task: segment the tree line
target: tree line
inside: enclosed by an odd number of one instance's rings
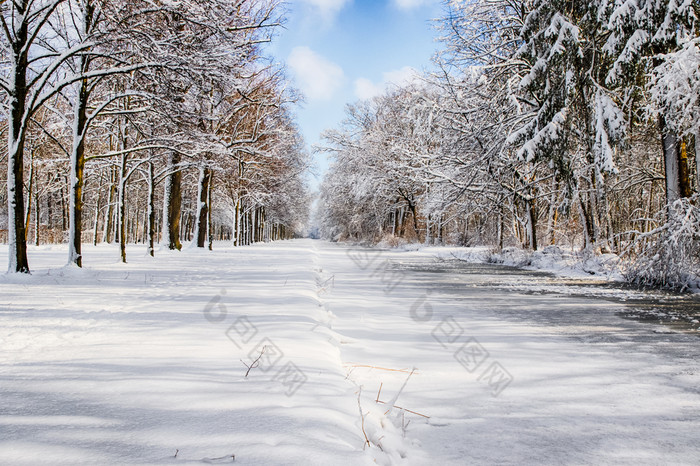
[[[292,105],[300,98],[290,87],[283,68],[264,55],[264,44],[270,42],[284,19],[279,0],[205,0],[172,2],[164,0],[17,0],[0,2],[0,86],[4,118],[0,128],[6,137],[6,188],[0,194],[8,208],[0,220],[9,249],[9,272],[29,272],[27,242],[68,242],[68,262],[82,267],[82,243],[117,242],[122,260],[126,262],[126,243],[144,242],[152,256],[158,242],[170,249],[181,249],[183,239],[211,249],[213,239],[229,239],[239,246],[257,241],[290,237],[305,223],[309,198],[304,174],[310,163],[300,133],[293,120]]]
[[[498,249],[514,245],[536,250],[560,244],[592,254],[614,252],[630,259],[629,279],[638,283],[682,287],[697,279],[700,268],[700,220],[697,205],[700,176],[700,9],[698,2],[637,0],[633,1],[455,0],[444,2],[445,15],[436,23],[442,46],[435,59],[435,69],[409,85],[392,88],[377,97],[348,106],[346,119],[339,128],[325,132],[324,150],[331,154],[332,164],[322,186],[322,232],[328,238],[373,241],[396,237],[428,243],[489,244]]]

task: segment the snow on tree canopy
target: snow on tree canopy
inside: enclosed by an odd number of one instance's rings
[[[595,138],[594,153],[597,166],[601,171],[611,173],[617,173],[614,160],[614,151],[610,144],[612,140],[620,140],[624,136],[626,123],[623,114],[611,98],[602,91],[597,91],[595,98]]]
[[[615,62],[606,79],[608,85],[615,83],[622,79],[626,70],[633,68],[642,56],[655,56],[660,51],[672,51],[694,36],[695,25],[698,21],[692,0],[670,0],[666,1],[650,0],[629,0],[622,2],[604,3],[599,11],[599,18],[608,17],[606,27],[610,32],[602,51],[614,58]]]
[[[555,114],[553,118],[546,125],[527,140],[517,152],[517,157],[521,160],[529,162],[538,159],[550,147],[560,140],[563,134],[568,109],[564,108]],[[533,129],[534,124],[524,128],[519,132],[512,134],[507,140],[508,143],[515,143],[519,137],[525,135],[527,131]],[[533,124],[537,121],[533,119]]]
[[[662,63],[653,70],[649,84],[650,102],[649,111],[653,114],[662,111],[666,116],[667,125],[679,134],[697,134],[700,118],[700,37],[693,40],[687,41],[680,50],[674,53],[662,55]]]

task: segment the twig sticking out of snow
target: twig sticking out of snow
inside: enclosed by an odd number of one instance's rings
[[[343,365],[348,366],[354,368],[368,368],[381,370],[395,372],[400,372],[413,374],[414,372],[418,373],[415,369],[414,367],[414,369],[410,371],[407,369],[394,369],[381,367],[377,366],[357,364],[345,364]]]
[[[402,412],[402,428],[403,438],[406,438],[407,431],[408,425],[409,425],[411,421],[409,420],[407,423],[405,420],[405,412]]]
[[[318,291],[319,293],[323,292],[323,293],[327,292],[326,286],[327,287],[330,283],[330,289],[332,290],[334,286],[334,281],[335,275],[332,275],[331,277],[319,283],[318,284]]]
[[[409,380],[415,371],[415,368],[413,368],[407,377],[400,389],[392,399],[387,403],[390,407],[390,409],[386,412],[389,413],[395,406],[396,408],[395,403],[396,403],[399,397],[405,388]]]
[[[365,414],[362,409],[361,404],[361,395],[362,389],[361,386],[358,392],[358,408],[360,413],[361,419],[361,428],[365,439],[365,443],[363,446],[363,451],[367,446],[371,446],[370,442],[367,436],[364,426]]]
[[[258,357],[254,360],[252,364],[249,365],[242,360],[241,361],[247,368],[247,370],[245,376],[247,378],[250,372],[253,368],[259,367],[259,362],[263,355],[266,349],[266,344],[261,350],[261,351]]]
[[[392,407],[397,409],[417,415],[428,419],[430,418],[430,416],[422,414],[418,412],[414,411],[401,407],[397,405],[392,405]],[[377,399],[377,403],[385,404],[389,404],[388,403]]]
[[[402,410],[402,415],[404,414],[403,412],[407,412],[421,416],[429,419],[431,417],[426,415],[395,405],[392,407]],[[376,403],[387,404],[386,402],[382,401],[379,399],[383,385],[383,383],[380,383],[380,385],[377,396],[375,400]],[[410,374],[409,377],[410,379]]]

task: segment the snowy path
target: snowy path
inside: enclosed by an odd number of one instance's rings
[[[534,275],[492,266],[453,271],[438,264],[428,254],[356,250],[317,241],[303,240],[235,249],[221,245],[213,252],[162,253],[154,260],[131,251],[131,264],[115,264],[115,251],[109,247],[88,248],[85,270],[62,269],[64,248],[43,248],[29,252],[36,273],[31,277],[0,276],[0,464],[191,464],[234,461],[244,464],[698,464],[700,416],[700,356],[696,337],[658,332],[658,326],[627,321],[614,315],[623,306],[599,299],[527,292]],[[264,348],[260,363],[245,377],[246,368]]]

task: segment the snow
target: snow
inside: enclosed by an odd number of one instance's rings
[[[606,84],[610,85],[615,83],[623,75],[623,67],[637,60],[641,53],[641,49],[649,40],[649,35],[645,30],[638,29],[632,33],[629,39],[620,53],[606,79]],[[611,53],[615,50],[616,44],[613,40],[616,36],[612,34],[610,40],[603,48],[603,52]]]
[[[536,159],[542,147],[552,143],[561,138],[568,112],[565,107],[554,115],[551,120],[542,129],[538,131],[517,150],[517,157],[521,160],[529,162]],[[508,139],[509,144],[513,143],[524,134],[525,131],[531,129],[527,126],[521,130],[512,134]]]
[[[623,140],[625,131],[625,121],[624,116],[620,109],[608,95],[599,90],[596,94],[595,101],[595,124],[596,130],[594,150],[597,164],[600,171],[610,173],[617,173],[618,171],[615,165],[615,154],[611,144],[612,141],[619,141]]]
[[[697,337],[680,333],[655,333],[659,326],[623,320],[614,314],[625,306],[604,300],[554,294],[539,295],[504,288],[505,283],[527,283],[528,277],[491,264],[464,273],[457,262],[436,261],[436,247],[415,251],[358,249],[314,240],[298,240],[236,248],[217,243],[214,251],[165,251],[150,259],[143,246],[129,252],[130,263],[121,264],[114,246],[87,246],[83,252],[86,269],[64,267],[65,245],[29,248],[34,275],[0,275],[0,461],[4,464],[195,464],[233,461],[242,464],[622,464],[695,463],[700,453],[697,441],[700,407]],[[245,377],[247,368],[265,347],[260,364]],[[488,251],[459,250],[477,256]]]
[[[551,19],[549,27],[544,32],[544,37],[549,39],[552,37],[557,36],[556,40],[551,47],[550,52],[547,58],[548,61],[552,60],[558,55],[563,55],[566,51],[565,43],[570,42],[578,51],[578,56],[583,57],[583,53],[580,49],[579,28],[572,23],[558,12],[556,12]]]
[[[700,57],[700,37],[685,43],[677,52],[660,56],[662,62],[652,71],[652,79],[649,86],[649,94],[652,105],[651,112],[657,112],[665,115],[666,124],[679,134],[692,134],[697,132],[697,122],[700,117]]]
[[[597,279],[604,279],[612,281],[623,281],[619,268],[620,260],[616,254],[587,254],[567,251],[557,246],[548,246],[534,252],[512,247],[505,248],[498,254],[491,248],[483,246],[480,247],[431,247],[423,249],[423,252],[433,254],[437,257],[444,259],[452,258],[475,263],[495,263],[513,267],[520,267],[526,270],[541,271],[552,273],[562,277],[582,279],[587,279],[594,275]]]

